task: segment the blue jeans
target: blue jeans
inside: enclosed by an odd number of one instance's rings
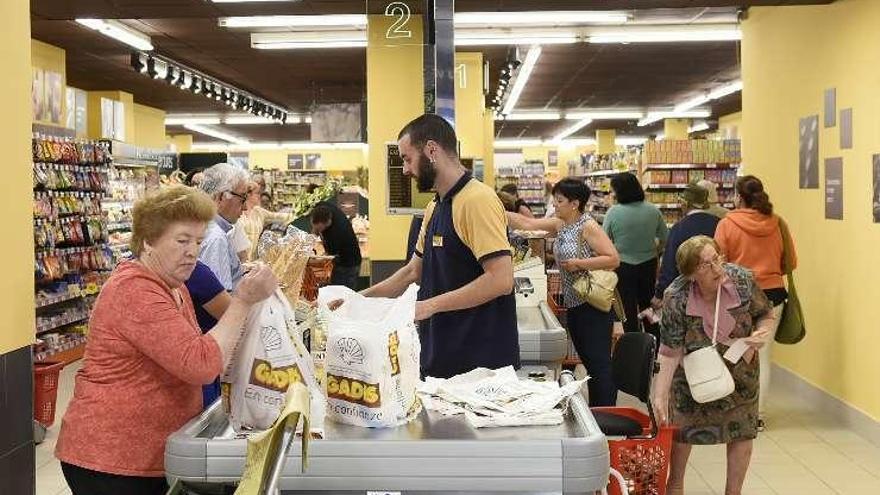
[[[589,405],[593,407],[612,406],[616,405],[617,395],[617,389],[613,380],[611,362],[612,322],[612,312],[602,312],[586,303],[576,307],[567,309],[567,324],[570,335],[575,348],[590,377],[587,383],[589,391]]]

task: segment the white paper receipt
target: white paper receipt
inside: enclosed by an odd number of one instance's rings
[[[742,357],[745,352],[750,348],[747,343],[745,339],[735,339],[723,356],[725,359],[734,364],[738,362]]]

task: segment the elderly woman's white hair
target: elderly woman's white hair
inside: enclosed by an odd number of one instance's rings
[[[202,178],[199,187],[202,191],[215,198],[219,195],[225,192],[233,191],[237,185],[248,182],[250,178],[247,172],[242,169],[226,163],[219,163],[207,169],[202,174]]]

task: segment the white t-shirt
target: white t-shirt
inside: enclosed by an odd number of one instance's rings
[[[252,244],[247,235],[240,219],[227,234],[235,252],[240,253],[244,251],[249,251],[252,245]]]

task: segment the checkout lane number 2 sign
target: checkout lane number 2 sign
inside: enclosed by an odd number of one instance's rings
[[[408,38],[412,38],[412,31],[406,28],[411,18],[411,11],[409,6],[403,2],[396,1],[387,5],[384,14],[387,17],[396,17],[395,22],[390,26],[386,32],[386,39]]]

